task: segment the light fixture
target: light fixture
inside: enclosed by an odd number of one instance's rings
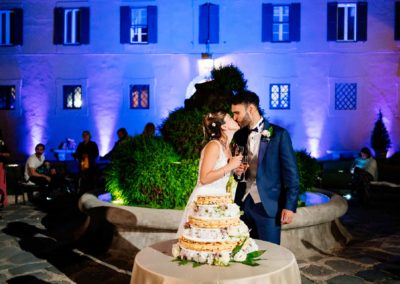
[[[198,67],[199,75],[204,76],[210,76],[210,74],[214,66],[214,60],[212,59],[212,55],[210,52],[209,48],[209,44],[206,44],[206,52],[202,53],[201,54],[201,58],[202,59],[198,60]]]

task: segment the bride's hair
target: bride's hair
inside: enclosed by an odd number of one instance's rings
[[[203,129],[206,142],[212,139],[219,139],[221,138],[223,134],[222,133],[221,126],[225,123],[224,119],[227,113],[223,111],[216,111],[218,112],[213,112],[206,114],[203,118]]]

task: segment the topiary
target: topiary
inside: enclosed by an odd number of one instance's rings
[[[371,145],[375,152],[375,155],[379,158],[386,158],[386,155],[387,151],[391,146],[391,141],[389,135],[389,134],[383,121],[383,116],[381,110],[380,112],[379,110],[377,122],[376,120],[372,133],[371,138]]]
[[[145,137],[141,136],[130,137],[116,149],[113,155],[113,159],[105,173],[106,177],[106,189],[111,192],[114,198],[123,200],[124,204],[136,206],[140,206],[156,208],[183,208],[196,183],[198,168],[198,160],[184,160],[180,161],[178,156],[171,145],[159,137]]]
[[[161,134],[164,138],[167,141],[173,145],[176,152],[185,159],[195,159],[200,156],[200,152],[203,146],[204,136],[202,126],[202,121],[203,117],[209,110],[205,108],[201,109],[187,110],[183,108],[179,108],[172,112],[166,120],[164,120],[160,128]]]
[[[161,134],[167,141],[173,145],[175,150],[184,158],[195,158],[199,157],[200,151],[203,146],[203,139],[202,120],[203,116],[209,112],[220,110],[229,112],[230,108],[229,99],[235,92],[245,89],[247,82],[243,77],[243,73],[236,67],[232,65],[221,67],[212,70],[212,80],[211,81],[196,85],[196,92],[191,98],[185,101],[185,107],[177,109],[170,113],[168,117],[163,122],[160,128]]]

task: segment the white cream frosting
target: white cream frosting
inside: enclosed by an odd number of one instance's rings
[[[191,214],[195,218],[207,220],[218,219],[222,219],[240,217],[240,210],[239,206],[235,204],[213,205],[195,205],[194,203]]]
[[[241,220],[239,226],[231,226],[227,228],[203,228],[191,227],[184,230],[183,236],[188,239],[193,241],[200,242],[216,242],[233,241],[237,241],[245,238],[249,236],[249,232],[247,227]]]

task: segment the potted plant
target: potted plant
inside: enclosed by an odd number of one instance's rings
[[[389,134],[383,121],[383,116],[381,111],[379,111],[378,116],[378,118],[374,126],[371,137],[371,145],[375,152],[375,157],[378,159],[385,159],[387,154],[388,149],[391,147],[391,141],[389,135]]]

